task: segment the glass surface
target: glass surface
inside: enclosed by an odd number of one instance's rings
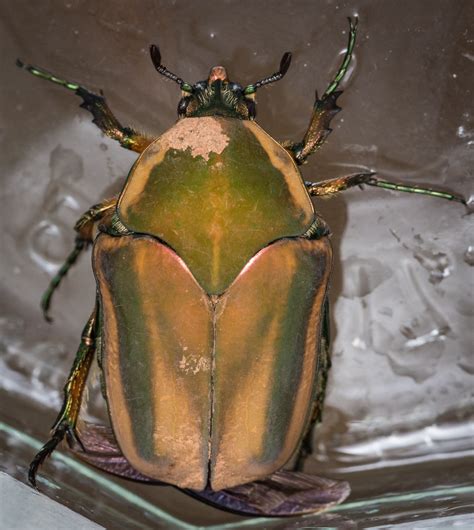
[[[61,402],[61,390],[76,351],[79,335],[92,307],[95,289],[88,256],[65,279],[52,306],[53,326],[43,321],[38,306],[42,292],[72,247],[74,222],[89,206],[119,191],[135,156],[101,134],[76,96],[14,67],[17,57],[95,90],[104,89],[113,112],[124,123],[158,136],[175,122],[179,89],[156,73],[147,53],[150,42],[159,43],[165,65],[189,82],[206,78],[209,67],[224,63],[233,79],[245,85],[275,72],[284,51],[293,51],[293,64],[284,80],[258,92],[257,120],[274,138],[300,140],[310,117],[315,87],[322,93],[336,70],[347,42],[347,16],[358,13],[360,20],[355,60],[340,101],[343,111],[333,120],[333,132],[324,147],[301,169],[305,179],[315,181],[369,169],[377,171],[382,178],[437,187],[470,196],[473,188],[473,31],[474,5],[470,1],[422,0],[402,4],[393,0],[224,2],[144,1],[139,3],[79,0],[33,3],[22,0],[0,4],[2,53],[1,116],[2,155],[0,367],[0,434],[2,454],[0,468],[25,482],[26,465],[47,435]],[[184,528],[227,524],[254,528],[354,527],[394,527],[419,521],[417,528],[436,528],[437,521],[468,527],[474,498],[471,491],[474,423],[472,415],[474,254],[473,219],[459,203],[371,189],[347,191],[331,199],[314,202],[331,227],[335,257],[332,283],[333,361],[323,423],[316,430],[314,453],[304,470],[350,481],[354,491],[346,504],[318,518],[263,521],[219,512],[171,488],[138,485],[97,472],[62,454],[43,467],[39,484],[43,492],[108,528]]]

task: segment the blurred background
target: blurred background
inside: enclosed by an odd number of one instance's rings
[[[87,255],[69,275],[54,298],[52,326],[43,321],[39,308],[40,296],[74,244],[73,222],[92,204],[119,191],[136,156],[101,134],[74,94],[14,67],[17,57],[96,91],[103,88],[112,110],[122,123],[157,136],[175,123],[179,88],[156,73],[147,52],[150,43],[160,44],[163,64],[190,83],[206,78],[211,65],[225,64],[232,79],[246,85],[276,71],[283,51],[293,51],[293,64],[284,80],[258,92],[257,122],[277,140],[301,140],[310,117],[316,87],[322,93],[337,69],[347,44],[348,15],[360,18],[355,58],[339,102],[343,109],[333,122],[334,130],[324,147],[302,169],[304,179],[315,181],[369,169],[377,171],[381,177],[421,185],[431,185],[470,197],[473,191],[474,4],[468,0],[362,1],[313,0],[271,1],[131,1],[51,0],[38,3],[0,1],[2,183],[1,187],[0,418],[1,470],[25,482],[25,469],[54,420],[61,403],[63,385],[93,303],[95,286]],[[473,449],[473,275],[474,255],[473,217],[458,203],[372,189],[354,189],[314,205],[332,227],[335,259],[331,293],[333,328],[333,361],[323,423],[316,430],[314,455],[308,460],[305,471],[351,481],[354,491],[347,504],[324,516],[286,521],[262,521],[227,514],[201,504],[174,489],[138,485],[101,474],[67,457],[53,458],[44,468],[40,486],[43,492],[106,528],[194,528],[227,524],[226,528],[378,527],[391,528],[441,528],[454,524],[471,528]],[[57,528],[72,528],[60,520]]]

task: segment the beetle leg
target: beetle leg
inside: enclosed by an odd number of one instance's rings
[[[316,183],[306,182],[306,189],[311,196],[322,196],[331,195],[355,186],[359,186],[366,185],[396,191],[412,193],[431,196],[459,202],[467,206],[467,201],[460,195],[430,188],[403,184],[384,180],[374,177],[375,173],[368,172],[331,179]]]
[[[337,104],[337,100],[342,92],[337,90],[338,86],[346,74],[351,61],[356,38],[357,24],[358,20],[356,16],[354,20],[349,18],[349,37],[347,49],[343,60],[336,75],[326,90],[320,100],[317,92],[312,116],[308,128],[302,141],[298,143],[291,143],[283,146],[287,149],[297,164],[303,164],[309,156],[322,146],[325,140],[332,130],[330,127],[330,123],[333,118],[341,109]]]
[[[101,131],[111,138],[118,141],[121,146],[136,152],[141,153],[154,139],[145,136],[128,127],[124,127],[113,114],[108,106],[102,91],[98,95],[78,84],[61,79],[46,70],[30,65],[24,63],[18,59],[17,66],[23,68],[35,76],[45,79],[60,85],[72,91],[83,100],[80,106],[93,114],[93,123],[98,126]]]
[[[90,366],[94,356],[96,343],[96,328],[97,306],[96,306],[83,331],[80,344],[69,376],[64,387],[64,399],[62,407],[57,419],[52,428],[51,436],[34,458],[31,463],[29,469],[28,478],[31,484],[36,488],[36,475],[39,467],[65,437],[69,440],[75,439],[82,447],[82,444],[76,435],[75,430],[77,420],[82,400],[82,396]]]
[[[52,318],[48,314],[50,307],[53,294],[59,286],[62,280],[67,274],[69,270],[76,262],[81,253],[89,247],[93,240],[94,225],[115,208],[117,199],[113,198],[97,204],[91,207],[79,218],[74,227],[77,234],[73,251],[69,254],[64,263],[52,279],[47,289],[44,293],[41,300],[41,307],[44,317],[48,322],[52,322]]]
[[[321,337],[321,343],[320,352],[317,362],[316,377],[314,394],[314,398],[308,424],[296,457],[294,467],[294,471],[303,471],[304,463],[307,457],[313,453],[313,435],[315,426],[322,420],[322,415],[328,376],[331,367],[330,348],[330,325],[329,300],[327,296],[324,304]]]
[[[89,242],[76,237],[74,250],[68,255],[65,261],[56,274],[49,283],[47,290],[43,293],[40,304],[45,320],[52,323],[53,319],[49,315],[49,311],[53,294],[60,284],[63,278],[75,263],[83,250],[87,249]]]

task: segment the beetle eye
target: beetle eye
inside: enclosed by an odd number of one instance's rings
[[[244,93],[246,95],[250,95],[256,93],[256,89],[254,85],[249,85],[245,88]]]
[[[190,84],[186,83],[183,83],[181,87],[182,92],[191,93],[193,92],[193,88]]]
[[[190,101],[192,99],[191,96],[188,96],[184,97],[179,101],[177,109],[178,117],[185,117],[187,108]]]
[[[207,85],[207,81],[199,81],[201,82],[197,82],[194,86],[194,89],[197,90],[201,90],[201,91],[206,89],[208,84]]]
[[[234,92],[242,92],[242,86],[237,83],[231,82],[228,85],[230,90]]]

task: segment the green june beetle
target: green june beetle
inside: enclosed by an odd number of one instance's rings
[[[18,60],[19,67],[77,93],[99,129],[139,155],[119,196],[91,207],[76,223],[76,246],[43,295],[42,308],[47,319],[52,295],[80,254],[93,244],[93,268],[97,285],[97,303],[84,329],[79,349],[65,388],[64,402],[49,440],[30,464],[29,480],[35,487],[38,468],[65,437],[79,457],[106,471],[140,481],[169,484],[221,508],[247,514],[288,515],[319,512],[344,500],[350,492],[349,484],[301,473],[305,457],[311,453],[312,428],[321,418],[327,375],[330,367],[328,289],[331,261],[330,231],[322,218],[315,213],[310,197],[328,196],[354,186],[365,185],[438,197],[467,204],[462,197],[444,192],[381,180],[372,171],[314,183],[304,182],[297,167],[322,146],[330,131],[330,122],[338,110],[339,85],[347,71],[355,44],[357,19],[350,21],[348,48],[337,74],[320,99],[317,95],[308,129],[301,142],[281,144],[256,124],[255,91],[284,77],[290,65],[291,53],[284,53],[278,72],[246,87],[229,80],[224,66],[213,67],[207,79],[190,85],[163,66],[158,46],[150,46],[151,59],[157,71],[181,87],[177,123],[158,138],[150,138],[120,124],[108,107],[104,96]],[[78,435],[77,425],[85,386],[94,358],[100,366],[110,425],[100,429],[91,425]]]

